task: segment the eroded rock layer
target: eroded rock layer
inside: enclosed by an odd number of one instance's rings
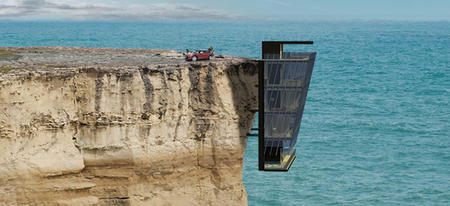
[[[253,123],[254,110],[257,106],[257,64],[252,60],[229,57],[216,58],[212,61],[184,62],[180,53],[169,51],[63,48],[0,48],[0,205],[247,205],[247,199],[242,180],[242,167],[246,136]]]

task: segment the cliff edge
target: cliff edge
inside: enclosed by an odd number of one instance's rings
[[[0,48],[0,205],[247,205],[247,198],[242,181],[242,169],[246,135],[253,124],[254,110],[257,106],[257,63],[250,59],[220,56],[211,61],[185,62],[181,53],[173,51],[154,50],[39,47],[35,48]]]

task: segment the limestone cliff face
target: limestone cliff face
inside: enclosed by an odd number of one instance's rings
[[[254,110],[257,106],[257,66],[254,61],[230,57],[216,58],[212,61],[184,62],[180,53],[169,51],[100,49],[64,48],[0,48],[0,205],[247,205],[247,198],[242,181],[242,167],[246,136],[253,123]]]

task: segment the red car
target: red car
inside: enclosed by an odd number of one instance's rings
[[[206,59],[210,60],[212,58],[213,54],[208,50],[198,50],[194,52],[186,54],[186,55],[185,59],[189,61],[190,60],[195,61],[203,59]]]

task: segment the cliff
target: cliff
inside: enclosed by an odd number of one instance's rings
[[[0,205],[247,205],[247,198],[242,181],[242,167],[246,136],[253,123],[254,113],[253,109],[257,107],[257,64],[252,60],[219,55],[211,61],[185,62],[181,53],[173,51],[149,50],[64,48],[42,47],[38,48],[0,48]]]

